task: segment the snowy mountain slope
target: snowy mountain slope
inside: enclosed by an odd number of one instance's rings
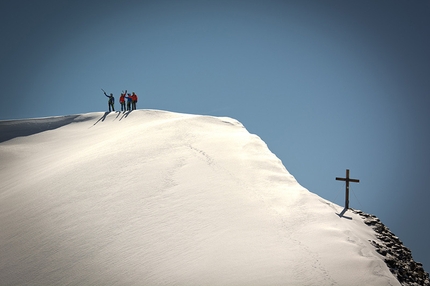
[[[342,219],[338,215],[343,209],[306,190],[300,185],[259,137],[250,133],[235,119],[182,114],[152,110],[139,110],[128,113],[93,113],[67,117],[0,122],[0,208],[0,280],[5,284],[62,285],[66,284],[83,285],[95,284],[156,285],[176,284],[183,285],[400,285],[370,242],[375,239],[375,233],[358,214],[347,212]],[[9,132],[19,129],[26,136],[13,138]]]

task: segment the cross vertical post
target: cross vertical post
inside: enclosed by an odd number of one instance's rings
[[[349,169],[346,169],[346,176],[347,177],[343,178],[336,177],[336,180],[343,181],[347,182],[346,183],[345,202],[345,209],[349,209],[349,182],[352,182],[359,183],[359,180],[357,179],[351,179],[349,176],[350,172]]]

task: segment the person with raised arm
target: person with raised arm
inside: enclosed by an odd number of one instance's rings
[[[127,91],[126,89],[124,93],[124,91],[122,92],[119,100],[121,107],[121,111],[126,111],[125,99],[127,92]]]
[[[111,92],[110,95],[106,95],[108,94],[102,89],[102,92],[103,90],[105,96],[108,97],[108,102],[109,112],[114,111],[115,111],[114,106],[114,100],[115,100],[113,95]]]

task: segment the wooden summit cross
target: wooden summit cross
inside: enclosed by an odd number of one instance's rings
[[[349,182],[352,182],[359,183],[359,180],[357,179],[353,179],[349,178],[349,169],[346,169],[346,176],[347,177],[343,178],[336,177],[336,180],[343,181],[347,182],[346,183],[345,203],[345,209],[349,209]]]

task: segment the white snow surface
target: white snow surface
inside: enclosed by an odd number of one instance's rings
[[[0,285],[348,285],[400,285],[369,241],[375,239],[375,232],[364,223],[360,216],[349,211],[342,218],[338,215],[343,208],[325,200],[301,186],[258,136],[250,134],[240,122],[230,118],[193,115],[154,110],[137,110],[130,113],[109,113],[97,112],[73,116],[7,121],[0,122]]]

